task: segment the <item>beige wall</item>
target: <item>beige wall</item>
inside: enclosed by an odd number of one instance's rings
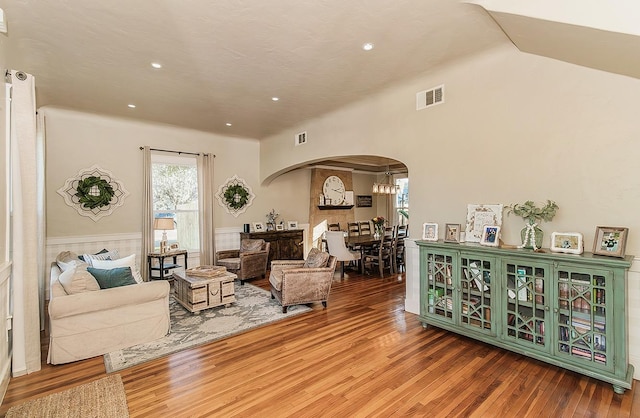
[[[640,219],[636,214],[640,199],[637,159],[640,149],[637,137],[640,130],[640,120],[637,116],[637,99],[640,95],[640,80],[590,69],[520,52],[510,45],[466,59],[327,115],[263,140],[261,146],[261,177],[265,178],[303,160],[343,155],[371,154],[387,156],[404,162],[408,166],[411,195],[411,236],[418,236],[421,223],[428,220],[440,223],[464,223],[467,203],[504,203],[555,200],[560,208],[555,219],[542,227],[549,234],[553,231],[575,231],[584,233],[587,248],[591,247],[596,225],[627,226],[631,229],[627,253],[640,254]],[[445,103],[420,111],[415,111],[415,92],[445,83]],[[516,244],[523,220],[512,216],[505,218],[503,240]],[[307,130],[308,145],[294,147],[291,138],[299,130]]]
[[[108,117],[56,108],[44,107],[39,110],[45,114],[46,141],[47,238],[56,237],[127,233],[136,233],[141,231],[142,154],[138,147],[146,145],[157,148],[193,152],[209,152],[215,154],[215,190],[228,178],[236,174],[248,182],[257,197],[245,213],[236,218],[226,213],[222,207],[216,206],[215,224],[217,228],[237,226],[256,221],[264,222],[266,213],[274,207],[283,218],[305,222],[308,218],[308,201],[310,176],[308,170],[301,170],[284,175],[276,179],[267,186],[261,186],[259,178],[259,141],[251,139],[240,139],[169,126]],[[96,222],[77,214],[75,210],[67,206],[56,190],[64,185],[66,179],[77,174],[79,170],[90,167],[95,164],[112,172],[130,193],[123,206]]]

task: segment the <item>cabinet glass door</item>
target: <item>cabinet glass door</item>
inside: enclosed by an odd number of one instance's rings
[[[491,334],[496,334],[492,329],[491,315],[492,313],[492,273],[495,260],[491,258],[470,256],[463,254],[460,259],[460,264],[461,271],[460,278],[461,282],[460,287],[460,323],[464,326],[473,328]]]
[[[549,282],[549,267],[545,264],[538,265],[530,262],[508,263],[504,266],[506,283],[503,292],[507,292],[501,296],[506,303],[505,316],[505,339],[540,350],[549,350],[546,335],[548,326],[548,317],[547,313],[549,309],[547,292],[546,288]]]
[[[427,303],[427,315],[453,322],[456,309],[456,305],[452,275],[455,270],[454,262],[455,258],[453,254],[434,252],[427,251],[425,255],[426,267]]]
[[[613,362],[610,353],[608,341],[613,341],[612,331],[613,327],[607,327],[609,313],[606,307],[607,294],[610,294],[609,271],[586,270],[564,266],[559,266],[557,270],[557,294],[558,306],[554,311],[557,315],[557,324],[558,340],[556,350],[557,354],[569,357],[572,361],[585,362],[603,368],[613,368]]]

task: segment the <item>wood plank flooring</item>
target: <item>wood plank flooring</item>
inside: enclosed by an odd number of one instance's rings
[[[396,417],[400,416],[461,417],[640,417],[640,396],[635,387],[623,395],[614,394],[611,385],[436,328],[423,329],[416,316],[404,312],[404,282],[402,277],[379,278],[350,273],[348,279],[335,279],[327,310],[314,303],[313,311],[223,340],[120,371],[125,386],[131,417]],[[43,364],[43,371],[12,379],[0,411],[1,417],[12,405],[100,378],[106,374],[101,357],[65,365],[53,366]],[[263,278],[252,283],[267,288],[268,282]]]

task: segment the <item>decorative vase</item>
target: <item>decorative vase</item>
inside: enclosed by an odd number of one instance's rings
[[[538,250],[536,249],[542,248],[543,240],[543,231],[537,227],[537,223],[528,223],[521,231],[521,248]]]
[[[375,239],[379,239],[382,235],[384,231],[384,226],[382,225],[375,225],[374,228],[375,229],[374,236]]]

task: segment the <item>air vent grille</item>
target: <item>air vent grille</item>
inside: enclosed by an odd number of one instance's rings
[[[431,89],[422,91],[416,93],[416,110],[421,110],[434,105],[440,104],[444,102],[444,85],[440,85]]]
[[[296,146],[304,144],[308,143],[307,142],[307,132],[305,131],[306,132],[297,133],[295,136],[295,144]]]

